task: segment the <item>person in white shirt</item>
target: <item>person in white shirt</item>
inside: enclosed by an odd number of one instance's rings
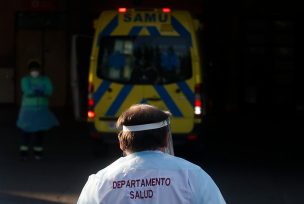
[[[172,140],[169,125],[170,113],[160,110],[153,106],[142,104],[138,104],[132,106],[128,109],[118,118],[117,127],[121,129],[118,136],[120,147],[125,155],[97,173],[90,176],[79,197],[77,204],[166,204],[170,203],[177,204],[224,204],[226,203],[218,187],[209,175],[198,166],[184,159],[168,154],[173,151],[167,148]]]

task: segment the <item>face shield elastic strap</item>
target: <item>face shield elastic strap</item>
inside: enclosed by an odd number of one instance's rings
[[[161,128],[165,126],[168,126],[170,124],[169,121],[170,120],[165,120],[160,122],[147,124],[139,125],[127,126],[123,126],[123,131],[128,131],[132,132],[148,130],[156,129]]]

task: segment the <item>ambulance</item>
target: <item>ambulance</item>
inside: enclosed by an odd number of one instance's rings
[[[198,140],[201,132],[204,112],[202,87],[203,88],[202,64],[200,56],[198,38],[197,33],[200,27],[199,21],[193,18],[189,12],[180,10],[173,10],[169,8],[149,9],[120,8],[116,10],[105,10],[94,23],[95,31],[91,54],[88,83],[88,105],[87,120],[90,126],[91,137],[101,139],[108,143],[117,142],[117,130],[115,126],[116,120],[122,112],[134,104],[142,103],[153,105],[161,109],[170,111],[172,115],[171,122],[171,127],[174,143]]]

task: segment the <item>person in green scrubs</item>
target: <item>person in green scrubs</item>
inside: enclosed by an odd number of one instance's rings
[[[21,139],[19,148],[20,154],[22,160],[26,160],[28,158],[31,147],[32,148],[35,159],[40,160],[43,156],[44,148],[43,150],[44,133],[54,127],[60,125],[56,117],[49,109],[49,98],[53,92],[53,88],[52,84],[50,80],[47,76],[42,74],[42,68],[39,62],[33,61],[28,64],[29,74],[23,77],[21,81],[22,99],[21,105],[17,122],[17,127],[21,129]]]

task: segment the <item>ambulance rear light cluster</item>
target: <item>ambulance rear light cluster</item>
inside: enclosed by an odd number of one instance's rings
[[[90,119],[94,119],[95,115],[95,112],[93,111],[88,111],[88,118]]]
[[[196,84],[195,87],[195,95],[194,108],[194,112],[195,116],[200,117],[202,114],[202,104],[201,89],[202,85],[200,84]]]
[[[90,98],[89,100],[88,98],[88,105],[89,107],[93,107],[94,105],[94,99]]]
[[[119,9],[118,7],[118,12],[121,13],[126,13],[128,9],[124,7],[120,7]],[[162,12],[165,13],[170,13],[171,11],[171,9],[169,8],[162,8]]]
[[[93,96],[94,89],[94,85],[91,83],[89,83],[88,90],[88,110],[87,115],[88,119],[94,119],[95,117],[94,106],[95,104]]]

